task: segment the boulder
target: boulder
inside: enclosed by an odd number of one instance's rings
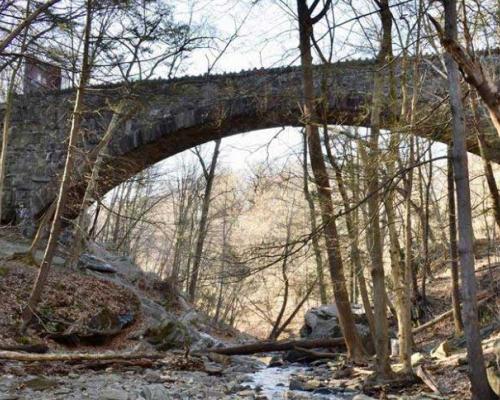
[[[152,300],[140,294],[139,299],[141,304],[142,312],[143,316],[146,321],[146,326],[153,326],[158,324],[166,319],[171,319],[174,317],[168,313],[163,306]]]
[[[32,390],[36,391],[40,391],[52,389],[58,386],[59,384],[57,381],[47,378],[43,376],[39,376],[24,382],[24,386]]]
[[[304,324],[300,330],[300,336],[304,338],[313,339],[333,337],[340,337],[341,335],[340,326],[338,320],[338,311],[336,305],[330,304],[332,305],[323,305],[319,307],[315,307],[307,311],[304,317]]]
[[[202,350],[214,347],[216,347],[221,343],[218,341],[210,335],[204,332],[200,331],[197,332],[199,337],[196,342],[192,345],[191,349],[194,351]]]
[[[144,334],[145,338],[150,344],[154,345],[157,350],[161,351],[165,351],[176,348],[181,349],[191,348],[192,344],[201,339],[199,333],[180,321],[171,319],[167,319],[154,327],[148,328]]]
[[[338,310],[335,303],[312,308],[305,313],[304,320],[304,324],[299,332],[301,337],[307,339],[333,338],[342,337],[342,333],[338,318]],[[361,306],[357,305],[353,305],[353,313],[355,316],[356,326],[366,349],[370,354],[374,354],[375,350],[368,325],[362,321],[366,321],[366,317]],[[294,362],[304,358],[304,354],[293,351],[289,351],[285,356],[286,361]]]
[[[128,400],[129,397],[127,392],[125,390],[121,389],[108,388],[104,388],[100,393],[99,400]]]
[[[165,386],[161,384],[156,383],[143,387],[141,391],[141,396],[146,400],[168,400],[172,398]]]
[[[81,253],[78,264],[82,268],[87,269],[98,272],[105,273],[115,273],[118,271],[114,267],[104,260],[88,253]]]
[[[376,400],[375,398],[367,396],[368,395],[362,394],[357,394],[351,399],[354,400]]]
[[[119,314],[115,313],[111,311],[105,306],[101,311],[90,319],[88,326],[89,330],[94,333],[109,334],[113,334],[117,333],[123,329],[131,324],[134,320],[134,315],[129,311],[125,313]]]
[[[69,344],[85,343],[99,345],[104,343],[121,332],[124,329],[132,324],[136,318],[132,311],[128,311],[124,313],[115,313],[105,306],[84,325],[77,325],[73,326],[61,333],[53,333],[50,337],[55,340],[62,343]]]

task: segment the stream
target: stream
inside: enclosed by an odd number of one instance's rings
[[[356,393],[353,392],[343,393],[336,392],[335,388],[319,386],[317,389],[301,390],[294,384],[296,376],[307,376],[312,382],[314,379],[314,370],[307,366],[299,365],[291,365],[282,367],[265,367],[253,373],[248,375],[248,380],[241,383],[247,386],[269,400],[294,399],[339,400],[344,400],[351,399]]]

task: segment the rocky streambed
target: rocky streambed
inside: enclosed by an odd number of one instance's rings
[[[261,361],[253,357],[232,357],[231,362],[224,366],[212,362],[198,370],[174,370],[179,367],[171,364],[160,364],[150,368],[130,365],[96,371],[89,369],[81,369],[82,366],[67,366],[66,373],[62,365],[57,368],[38,365],[40,373],[29,373],[34,371],[33,365],[25,371],[26,364],[12,363],[3,366],[3,372],[0,378],[0,400],[31,399],[49,400],[56,399],[78,400],[87,399],[112,400],[155,400],[178,399],[322,399],[361,399],[359,392],[346,386],[344,382],[333,379],[334,375],[328,364],[310,367],[297,364],[293,364],[282,367],[268,367]]]

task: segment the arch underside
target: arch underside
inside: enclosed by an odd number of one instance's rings
[[[289,126],[299,127],[303,125],[300,116],[299,108],[285,113],[273,112],[269,111],[264,117],[261,112],[247,113],[243,116],[237,115],[220,120],[177,129],[174,133],[170,131],[171,125],[171,120],[159,121],[145,131],[137,130],[134,135],[126,135],[112,145],[109,156],[101,169],[101,174],[104,178],[98,184],[100,196],[104,194],[141,171],[167,158],[199,145],[218,139],[259,130]],[[336,109],[329,113],[328,125],[357,126],[367,126],[367,119],[365,113],[340,111]],[[444,143],[450,143],[450,134],[448,125],[440,123],[433,125],[429,123],[419,127],[416,133],[421,137]],[[479,151],[475,137],[468,139],[468,151],[479,156]],[[76,200],[83,196],[83,185],[78,184],[73,187],[73,196]],[[500,152],[490,151],[489,157],[492,162],[500,163]],[[490,140],[493,145],[489,148],[500,148],[495,142],[495,138],[492,134]]]

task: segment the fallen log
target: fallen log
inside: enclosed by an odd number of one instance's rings
[[[31,362],[36,361],[44,362],[65,361],[87,361],[110,360],[125,360],[148,359],[161,359],[165,357],[165,354],[161,353],[118,353],[114,352],[102,353],[53,353],[39,354],[23,353],[15,351],[0,351],[0,360],[10,360]]]
[[[297,347],[305,349],[340,347],[344,347],[345,343],[343,337],[339,338],[317,339],[288,340],[276,341],[264,341],[237,346],[224,348],[214,348],[206,349],[205,352],[209,352],[227,355],[247,355],[267,352],[292,350]]]
[[[412,330],[413,334],[416,334],[424,330],[453,315],[453,309],[451,309],[441,314],[435,318],[417,327]],[[478,306],[485,302],[494,296],[494,293],[482,292],[477,296],[478,300]]]
[[[139,358],[137,359],[131,360],[115,359],[107,360],[87,361],[89,362],[82,361],[72,361],[68,363],[74,364],[73,368],[79,370],[89,370],[100,371],[106,369],[110,367],[117,368],[137,367],[146,368],[153,368],[156,360]]]
[[[47,345],[43,344],[29,344],[25,345],[21,344],[12,345],[0,344],[0,350],[18,352],[36,353],[40,354],[47,353],[49,349]]]
[[[294,350],[304,354],[305,358],[309,360],[330,359],[335,359],[339,357],[338,353],[327,352],[317,351],[296,346]]]

